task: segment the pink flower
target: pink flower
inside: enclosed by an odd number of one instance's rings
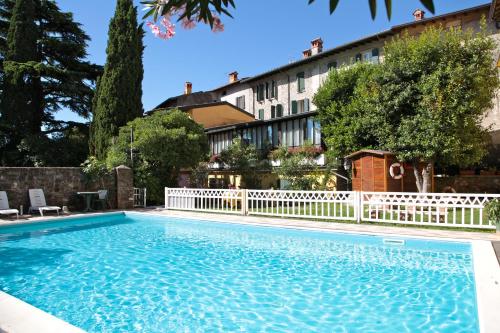
[[[187,30],[193,29],[196,25],[195,21],[186,17],[182,19],[182,27]]]
[[[224,25],[221,21],[219,17],[214,15],[214,21],[213,25],[212,30],[214,33],[221,32],[225,31],[224,30]]]

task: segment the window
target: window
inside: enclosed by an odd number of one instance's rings
[[[360,53],[356,54],[355,58],[355,62],[359,62],[362,61],[362,55],[363,54]]]
[[[337,67],[337,62],[335,61],[331,61],[333,62],[328,63],[327,67],[329,72],[330,71],[331,71],[336,69]]]
[[[264,109],[259,109],[258,112],[258,119],[260,120],[264,120]]]
[[[278,96],[278,87],[277,82],[273,80],[271,84],[271,88],[270,95],[271,93],[271,98],[276,98],[277,100]]]
[[[292,112],[290,113],[294,114],[297,114],[298,110],[298,106],[297,101],[292,101],[291,104]]]
[[[264,88],[265,90],[264,84],[261,84],[256,87],[257,95],[257,101],[263,101],[264,99]]]
[[[321,126],[319,121],[314,121],[314,145],[320,145],[321,143]]]
[[[270,99],[269,83],[267,81],[265,84],[265,95],[266,99]]]
[[[374,63],[378,63],[379,61],[379,52],[378,48],[375,48],[371,50],[364,53],[363,56],[363,61],[365,62]]]
[[[271,106],[271,118],[276,118],[276,106]]]
[[[379,63],[379,50],[378,48],[374,48],[373,50],[372,48],[372,60],[371,58],[372,63]]]
[[[245,109],[245,96],[240,96],[236,98],[236,106],[241,109]]]
[[[305,91],[305,76],[304,72],[301,72],[297,74],[297,91],[300,93]]]
[[[276,107],[276,117],[283,117],[283,106],[280,104],[279,103]]]
[[[292,114],[302,113],[307,112],[309,112],[309,99],[306,98],[306,99],[295,101],[292,102]],[[295,112],[293,112],[294,111],[293,104],[295,102]]]

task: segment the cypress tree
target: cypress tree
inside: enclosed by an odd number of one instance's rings
[[[39,81],[36,64],[39,59],[37,48],[37,30],[34,22],[35,8],[33,0],[17,0],[13,9],[6,41],[6,50],[3,61],[3,83],[2,100],[0,112],[1,116],[0,121],[3,134],[1,164],[10,164],[17,159],[18,152],[17,147],[25,135],[38,134],[41,130],[41,122],[36,115],[38,106],[36,98],[36,86]]]
[[[89,146],[91,153],[99,159],[104,159],[112,138],[118,135],[119,128],[143,114],[142,95],[143,64],[142,66],[143,44],[142,40],[144,33],[142,27],[137,24],[137,10],[132,0],[118,0],[115,14],[110,23],[108,35],[107,58],[103,75],[99,79],[97,91],[94,97],[93,110],[93,120],[92,120]]]

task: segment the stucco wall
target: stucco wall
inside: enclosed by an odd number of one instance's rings
[[[245,95],[245,110],[258,118],[258,109],[264,109],[264,119],[271,119],[271,105],[283,104],[283,116],[291,114],[291,101],[307,98],[310,100],[310,111],[317,110],[312,101],[313,97],[328,75],[328,64],[336,60],[338,68],[350,65],[356,54],[366,52],[374,48],[378,48],[380,52],[380,61],[383,61],[383,47],[385,43],[394,37],[388,37],[332,55],[307,64],[297,66],[282,72],[269,75],[257,80],[253,80],[247,83],[233,86],[227,89],[221,99],[235,104],[238,96]],[[460,26],[465,30],[470,28],[478,32],[481,17],[488,14],[487,9],[482,12],[465,13],[465,15],[453,16],[441,20],[436,23],[446,27]],[[483,126],[493,131],[500,131],[500,93],[492,100],[492,109],[488,111],[483,120]],[[259,84],[268,82],[270,84],[274,79],[278,84],[278,99],[266,99],[260,102],[256,100],[256,92],[254,88]],[[494,60],[498,60],[500,52],[500,34],[494,23],[490,22],[489,27],[492,36],[498,43],[499,48],[495,51]],[[301,93],[297,92],[297,84],[296,75],[300,72],[305,72],[305,91]],[[426,23],[410,27],[408,32],[414,36],[420,33],[431,23]],[[500,144],[500,137],[494,136],[493,141]],[[300,52],[297,52],[297,60],[300,56]]]

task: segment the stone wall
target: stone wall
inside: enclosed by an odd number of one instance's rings
[[[435,192],[442,192],[447,186],[451,187],[458,193],[500,193],[500,175],[477,175],[465,176],[461,176],[443,177],[434,177],[435,187]]]
[[[25,214],[29,207],[29,199],[28,190],[34,188],[43,188],[46,199],[47,205],[68,206],[70,210],[81,210],[84,206],[83,198],[75,193],[82,191],[96,191],[100,189],[108,189],[110,208],[128,209],[133,207],[133,176],[131,170],[127,168],[130,172],[122,171],[119,175],[115,169],[111,174],[93,182],[89,182],[82,172],[81,168],[63,167],[30,168],[8,167],[0,167],[0,191],[6,191],[8,196],[10,206],[13,208],[18,208],[23,205]],[[132,197],[132,201],[123,200],[119,201],[116,198],[125,196],[119,191],[124,192],[127,197]],[[123,184],[118,187],[118,183]]]

